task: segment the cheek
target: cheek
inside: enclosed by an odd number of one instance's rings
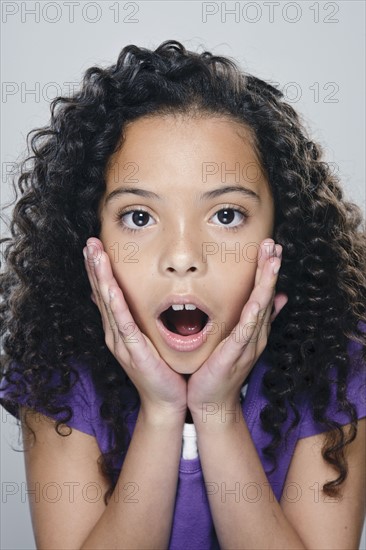
[[[244,250],[242,256],[228,256],[227,261],[223,261],[217,262],[215,268],[216,274],[215,276],[217,287],[221,289],[223,293],[238,299],[243,298],[252,290],[254,286],[257,267],[257,257],[253,258],[251,254],[246,254]]]
[[[250,296],[253,289],[253,285],[245,284],[238,288],[237,292],[231,296],[228,305],[227,312],[227,316],[229,323],[229,328],[232,329],[239,321],[242,312],[244,307],[248,301]]]
[[[216,293],[220,296],[220,313],[221,321],[224,322],[226,331],[230,331],[239,321],[242,311],[250,296],[255,284],[256,265],[254,262],[242,261],[243,262],[231,265],[229,269],[226,267],[225,273],[221,272],[217,272],[215,282],[212,288],[216,289]]]

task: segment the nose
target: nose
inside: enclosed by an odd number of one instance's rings
[[[172,232],[165,240],[165,242],[161,248],[160,261],[160,270],[162,274],[170,276],[180,277],[184,277],[188,275],[192,276],[199,277],[205,274],[207,269],[207,262],[203,262],[202,244],[195,234],[186,232],[183,234],[178,235]]]

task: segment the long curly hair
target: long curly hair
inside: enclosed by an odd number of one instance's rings
[[[79,375],[69,360],[73,357],[86,363],[101,399],[100,415],[113,431],[113,447],[99,458],[101,469],[111,483],[104,497],[106,504],[113,490],[116,472],[115,459],[125,455],[129,440],[125,418],[139,403],[138,393],[106,345],[99,311],[90,300],[90,286],[84,266],[82,250],[88,237],[101,234],[98,206],[105,189],[105,175],[109,158],[121,145],[125,124],[141,117],[163,114],[220,115],[239,122],[252,131],[263,169],[268,177],[275,204],[274,240],[283,246],[284,255],[276,289],[289,295],[284,315],[280,314],[273,323],[265,352],[271,365],[261,382],[267,403],[260,416],[263,429],[271,435],[271,442],[263,451],[276,467],[276,452],[283,437],[281,429],[290,409],[295,413],[294,426],[300,421],[295,398],[305,392],[315,421],[323,423],[327,435],[322,452],[324,459],[334,467],[338,477],[323,486],[327,495],[336,495],[347,474],[346,447],[357,435],[356,407],[347,399],[346,390],[350,363],[346,347],[349,338],[361,344],[363,362],[366,357],[366,334],[359,329],[359,323],[366,321],[366,239],[360,207],[345,200],[339,179],[332,169],[322,158],[322,148],[311,140],[303,122],[278,88],[243,71],[229,58],[187,51],[181,43],[170,39],[153,51],[132,45],[123,48],[116,63],[106,68],[92,67],[85,72],[79,91],[70,97],[58,97],[52,101],[50,122],[47,126],[33,130],[27,135],[28,157],[21,165],[20,174],[14,185],[16,202],[10,223],[11,237],[1,239],[1,243],[9,241],[4,252],[5,268],[0,275],[0,286],[3,300],[0,305],[1,331],[4,352],[1,362],[2,377],[11,383],[14,371],[19,370],[14,397],[27,393],[31,401],[50,414],[62,412],[63,416],[54,427],[62,436],[61,425],[68,422],[74,413],[69,406],[60,406],[59,398],[69,392]],[[330,397],[330,380],[336,370],[338,407],[347,414],[351,427],[348,433],[326,415]]]

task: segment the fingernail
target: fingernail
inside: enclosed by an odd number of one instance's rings
[[[275,243],[268,243],[268,253],[269,257],[270,257],[274,256],[276,252]]]
[[[83,249],[83,255],[85,259],[87,259],[87,255],[86,248],[85,246]]]
[[[87,253],[88,259],[93,260],[94,263],[98,263],[101,257],[101,251],[98,246],[92,244],[87,246]]]
[[[281,258],[282,256],[282,246],[280,245],[276,245],[276,254],[278,258]]]
[[[271,256],[275,254],[275,244],[269,241],[268,241],[266,242],[265,243],[265,250],[268,250],[268,256]]]

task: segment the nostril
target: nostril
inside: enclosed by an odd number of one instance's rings
[[[184,271],[182,270],[176,269],[172,267],[167,267],[167,271],[172,272],[170,273],[178,271]],[[197,271],[197,267],[193,266],[192,266],[185,271],[189,272],[187,271],[195,272]]]

